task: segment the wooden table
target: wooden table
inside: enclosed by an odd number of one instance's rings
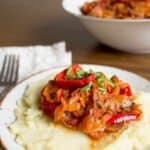
[[[29,45],[42,44],[46,45],[51,44],[58,41],[65,40],[67,43],[67,47],[72,51],[73,55],[73,63],[85,63],[105,65],[113,66],[125,69],[136,73],[150,80],[150,54],[142,55],[127,54],[122,52],[116,51],[108,47],[102,45],[89,34],[80,23],[77,19],[67,14],[61,7],[61,0],[16,0],[6,0],[4,1],[0,1],[0,46],[23,45]]]

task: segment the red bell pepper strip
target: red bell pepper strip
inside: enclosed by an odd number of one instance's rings
[[[65,79],[66,74],[68,69],[66,69],[56,75],[55,78],[55,79],[59,80],[60,79]],[[83,70],[82,67],[76,64],[75,64],[71,66],[72,72],[74,74],[75,74],[77,70]]]
[[[55,82],[56,84],[59,88],[70,89],[80,88],[86,85],[91,81],[94,81],[95,79],[95,78],[94,74],[92,74],[87,77],[82,79],[68,80],[63,78],[61,79],[56,77]]]
[[[129,86],[125,87],[125,88],[120,90],[120,93],[121,95],[132,96],[132,91],[130,87],[131,86]]]
[[[94,81],[95,79],[95,78],[94,74],[90,74],[89,76],[82,79],[78,79],[70,80],[65,78],[65,77],[67,70],[66,68],[65,70],[64,70],[55,76],[55,81],[56,85],[60,88],[67,89],[73,89],[80,88],[86,85],[91,81]],[[82,68],[78,65],[73,65],[72,67],[74,72],[77,68],[78,69],[82,70]]]
[[[117,114],[113,116],[107,121],[107,124],[111,125],[112,124],[122,123],[126,122],[135,121],[138,117],[138,115],[136,114]]]
[[[78,70],[84,70],[81,68],[82,67],[76,64],[73,64],[72,66],[68,68],[66,74],[66,76],[67,80],[69,76],[69,80],[71,75],[71,78],[76,78],[76,75]]]

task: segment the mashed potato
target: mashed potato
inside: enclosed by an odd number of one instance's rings
[[[105,139],[98,141],[94,142],[88,137],[84,134],[78,131],[70,130],[60,125],[56,125],[45,115],[42,112],[39,108],[39,94],[42,88],[46,81],[40,81],[29,86],[26,91],[21,101],[18,102],[18,106],[15,111],[16,119],[10,127],[10,131],[15,135],[16,141],[18,144],[22,145],[24,149],[31,150],[68,150],[66,149],[73,150],[130,150],[150,150],[150,94],[142,93],[138,94],[136,99],[137,103],[142,104],[141,106],[144,113],[143,119],[139,122],[133,123],[127,128],[122,131],[116,135],[109,136]]]

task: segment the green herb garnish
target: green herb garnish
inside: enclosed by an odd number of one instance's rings
[[[98,90],[103,94],[107,93],[106,92],[106,89],[101,87],[99,87]]]
[[[93,73],[95,76],[95,78],[99,78],[101,75],[101,73],[97,72],[93,72]]]
[[[92,83],[93,82],[89,82],[88,84],[80,89],[80,91],[85,92],[89,91],[91,89]]]
[[[97,80],[98,83],[100,87],[103,87],[104,85],[105,76],[103,75],[102,75],[98,77]]]
[[[83,70],[77,70],[76,73],[78,79],[79,79],[83,78],[84,72]]]
[[[69,67],[66,73],[66,75],[67,79],[72,80],[76,78],[75,75],[72,74],[72,67]]]
[[[115,87],[115,84],[111,81],[113,80],[108,80],[108,84],[113,88]]]
[[[95,78],[100,78],[98,77],[105,76],[100,72],[96,72],[92,70],[90,70],[89,73],[91,73],[95,75]]]
[[[104,81],[105,80],[105,76],[101,76],[97,78],[97,82],[100,83]]]

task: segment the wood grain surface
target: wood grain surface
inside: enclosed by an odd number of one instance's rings
[[[16,45],[14,46],[26,45],[30,45],[41,44],[48,45],[58,41],[62,41],[63,40],[67,42],[67,47],[72,51],[73,55],[73,63],[85,63],[105,65],[113,66],[128,70],[136,73],[150,80],[150,54],[140,55],[131,54],[120,52],[100,44],[97,40],[92,37],[84,28],[78,20],[78,19],[71,16],[64,11],[61,6],[61,0],[12,0],[14,1],[6,0],[1,0],[0,3],[0,46],[9,46]]]

